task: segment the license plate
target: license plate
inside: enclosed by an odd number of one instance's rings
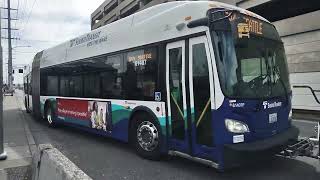
[[[273,123],[277,122],[277,113],[271,113],[273,114],[269,114],[269,123]]]

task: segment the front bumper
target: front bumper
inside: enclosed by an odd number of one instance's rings
[[[277,134],[269,138],[253,142],[248,143],[230,144],[224,146],[224,167],[227,168],[241,165],[248,162],[257,161],[257,159],[265,158],[269,156],[269,155],[273,155],[280,152],[291,142],[297,140],[299,133],[299,129],[293,126],[283,132],[278,134]]]

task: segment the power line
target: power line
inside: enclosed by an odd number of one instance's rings
[[[33,11],[34,6],[37,1],[38,0],[34,0],[31,10],[28,16],[27,15],[27,20],[22,29],[23,33],[26,27],[29,22],[30,17]]]
[[[16,19],[18,20],[19,16],[19,12],[20,0],[18,0],[17,9]],[[17,22],[19,21],[15,21],[15,26],[14,24],[15,28],[17,28]],[[16,38],[19,38],[17,34],[19,33],[17,31],[14,35],[18,37]],[[14,41],[16,46],[17,46],[18,42],[18,40]]]

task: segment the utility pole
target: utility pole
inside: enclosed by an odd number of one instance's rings
[[[4,141],[3,134],[3,56],[2,41],[1,24],[1,7],[0,9],[0,89],[1,87],[0,94],[0,160],[3,160],[7,159],[7,155],[5,151],[4,152],[4,148],[3,141]]]
[[[12,85],[13,85],[12,79],[13,81],[12,72],[13,74],[12,63],[12,43],[11,39],[12,41],[11,34],[11,11],[10,0],[7,0],[8,12],[7,10],[8,18],[7,16],[8,20],[8,28],[7,26],[8,34],[8,80],[9,90],[12,91],[13,89]]]

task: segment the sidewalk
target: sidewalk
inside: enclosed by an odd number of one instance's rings
[[[30,179],[30,173],[31,169],[30,166],[32,158],[31,151],[35,146],[34,140],[32,135],[28,127],[26,122],[24,120],[24,116],[22,111],[23,107],[21,103],[22,101],[18,100],[18,96],[4,96],[4,102],[3,100],[4,110],[3,114],[4,116],[4,147],[6,152],[8,156],[7,160],[0,161],[0,180],[4,179]]]

